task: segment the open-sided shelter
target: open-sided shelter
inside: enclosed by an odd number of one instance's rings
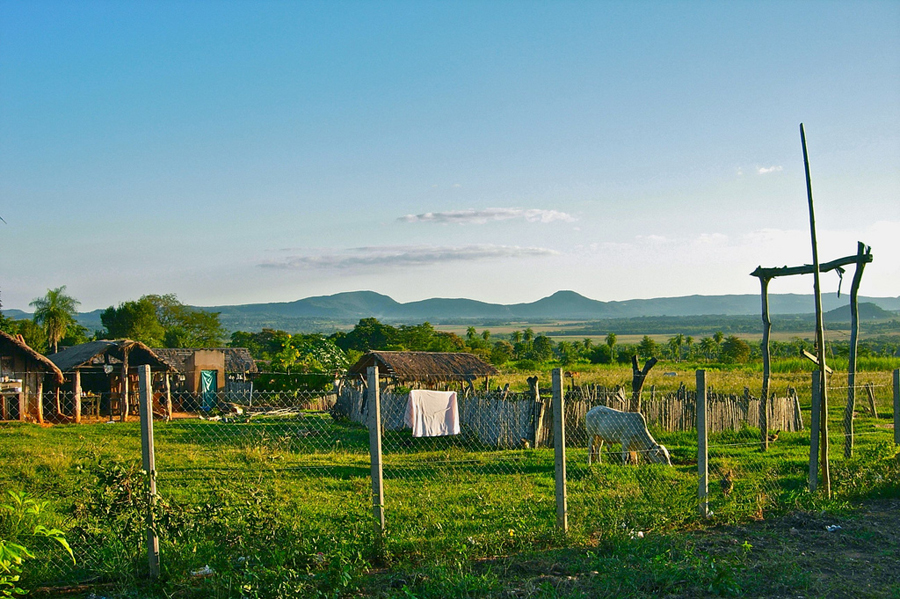
[[[138,389],[137,366],[149,365],[152,373],[159,373],[165,377],[165,386],[169,387],[168,376],[172,369],[147,346],[141,342],[125,339],[121,340],[98,340],[70,347],[47,357],[65,373],[71,373],[76,420],[80,422],[82,395],[85,391],[97,398],[96,408],[97,412],[107,411],[111,418],[117,410],[124,422],[132,408],[137,406],[136,394]]]
[[[53,362],[27,345],[21,336],[12,336],[0,330],[0,404],[0,416],[3,420],[12,419],[26,420],[31,418],[43,424],[43,395],[45,378],[57,387],[64,382],[63,373]]]

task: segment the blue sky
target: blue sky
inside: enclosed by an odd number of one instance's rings
[[[532,301],[566,288],[599,300],[759,292],[753,268],[811,262],[799,123],[806,123],[822,260],[855,253],[857,239],[872,245],[875,261],[865,269],[863,295],[900,296],[900,2],[18,2],[0,0],[0,218],[0,298],[5,308],[24,308],[49,288],[65,284],[86,311],[153,293],[174,293],[193,306],[280,301],[369,288],[404,302],[439,296],[507,303]],[[811,277],[773,282],[772,293],[811,292]],[[838,278],[826,274],[825,290],[835,291]]]

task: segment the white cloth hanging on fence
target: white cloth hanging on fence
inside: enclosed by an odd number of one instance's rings
[[[423,390],[411,390],[409,396],[406,409],[405,424],[412,428],[413,437],[425,437],[455,435],[460,433],[460,423],[456,392]]]

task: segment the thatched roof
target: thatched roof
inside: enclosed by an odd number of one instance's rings
[[[48,358],[29,347],[20,337],[14,337],[0,330],[0,355],[16,355],[24,360],[29,369],[48,373],[54,376],[60,384],[64,381],[64,376],[60,369],[51,361]]]
[[[125,351],[128,351],[128,360],[129,366],[150,365],[152,371],[168,371],[172,368],[163,361],[147,346],[139,341],[126,340],[98,340],[70,347],[47,357],[60,369],[65,372],[81,368],[98,367],[123,363]]]
[[[429,381],[466,380],[476,377],[496,375],[498,370],[471,353],[429,352],[374,351],[363,355],[349,370],[350,374],[366,374],[368,367],[378,366],[380,375],[388,376],[405,381]]]
[[[224,353],[225,361],[225,371],[231,373],[240,373],[257,372],[257,366],[248,349],[244,348],[168,348],[154,348],[153,351],[176,371],[183,373],[187,370],[186,364],[195,351],[216,351]]]

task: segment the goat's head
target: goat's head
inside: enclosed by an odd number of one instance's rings
[[[668,450],[662,445],[656,444],[652,448],[648,453],[649,460],[655,463],[666,464],[672,466]]]

